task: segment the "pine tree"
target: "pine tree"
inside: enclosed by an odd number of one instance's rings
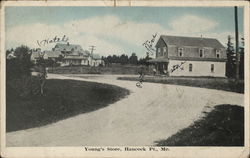
[[[239,71],[239,77],[242,79],[244,79],[244,38],[241,38],[241,41],[242,45],[240,47],[240,51],[239,49],[240,54],[240,58]]]
[[[235,77],[236,67],[236,55],[233,45],[232,41],[231,43],[232,37],[230,36],[228,36],[227,48],[226,52],[227,50],[227,56],[226,71],[226,76],[229,78],[233,78]]]

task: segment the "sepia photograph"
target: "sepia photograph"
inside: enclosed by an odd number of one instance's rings
[[[146,6],[142,5],[126,6],[95,6],[79,4],[44,2],[40,4],[31,2],[21,3],[6,3],[1,9],[1,82],[1,116],[2,133],[5,149],[11,149],[16,147],[35,148],[80,147],[82,152],[93,153],[100,152],[116,153],[145,152],[158,153],[167,157],[167,153],[173,151],[171,147],[180,147],[184,148],[195,147],[235,147],[249,153],[249,103],[248,99],[249,84],[249,3],[210,5],[187,6],[173,5]]]

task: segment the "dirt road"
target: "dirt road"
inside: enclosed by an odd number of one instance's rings
[[[116,80],[116,76],[107,76],[94,75],[90,77],[83,75],[83,78],[55,75],[50,74],[48,78],[67,79],[72,79],[111,84],[129,89],[131,93],[128,97],[99,110],[69,118],[46,126],[25,130],[7,133],[6,138],[7,146],[88,146],[128,146],[126,145],[137,146],[154,145],[154,142],[168,137],[174,134],[181,129],[189,126],[192,122],[200,117],[202,111],[211,109],[213,106],[221,104],[235,104],[243,106],[244,95],[236,93],[208,89],[171,85],[151,83],[143,83],[143,88],[135,87],[136,81],[126,81]]]

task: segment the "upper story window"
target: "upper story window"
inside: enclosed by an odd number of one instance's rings
[[[164,55],[163,54],[164,49],[163,48],[165,47],[161,47],[160,56]]]
[[[178,54],[181,58],[183,55],[183,48],[178,48]]]
[[[204,49],[199,49],[199,55],[200,57],[204,57]]]
[[[220,58],[220,50],[216,50],[216,58]]]
[[[167,52],[167,47],[163,47],[163,56],[165,56]]]
[[[158,55],[159,51],[159,49],[160,48],[156,47],[156,57],[160,56]]]
[[[214,64],[211,64],[211,71],[213,74],[214,70]]]
[[[192,72],[193,65],[191,64],[189,64],[189,72]]]

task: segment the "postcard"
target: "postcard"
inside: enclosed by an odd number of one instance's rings
[[[238,1],[98,1],[4,1],[1,7],[1,157],[179,157],[206,157],[249,158],[249,2]]]

